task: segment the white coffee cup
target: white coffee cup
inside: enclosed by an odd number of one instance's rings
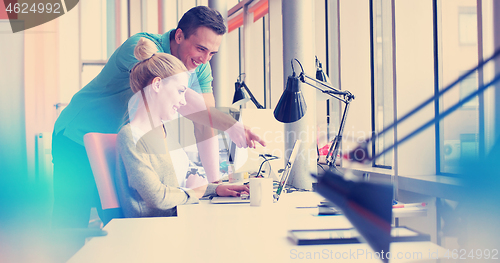
[[[270,178],[250,178],[250,206],[263,206],[268,205],[273,203],[273,180]]]

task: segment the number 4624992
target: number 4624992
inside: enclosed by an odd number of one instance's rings
[[[445,252],[444,257],[448,259],[478,259],[476,260],[485,259],[498,259],[498,249],[472,249],[468,250],[464,249],[455,249],[450,251],[449,249]]]
[[[60,9],[61,7],[60,3],[33,3],[31,6],[27,3],[21,3],[23,4],[16,3],[12,4],[13,3],[9,3],[5,10],[9,13],[23,14],[36,13],[60,13]]]

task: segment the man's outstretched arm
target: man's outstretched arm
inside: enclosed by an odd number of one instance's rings
[[[213,93],[199,94],[192,90],[188,89],[186,91],[186,105],[182,107],[178,110],[180,114],[196,123],[227,132],[230,138],[238,147],[243,148],[250,147],[255,149],[257,142],[263,146],[265,146],[265,142],[258,135],[254,133],[248,128],[230,116],[216,109],[214,100]],[[215,132],[212,136],[216,136]]]

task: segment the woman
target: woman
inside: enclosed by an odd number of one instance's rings
[[[189,74],[183,63],[174,56],[164,53],[155,53],[157,49],[153,42],[142,37],[135,48],[134,55],[139,61],[131,71],[130,76],[131,89],[135,93],[129,102],[129,123],[123,126],[117,137],[117,174],[116,183],[121,206],[126,217],[167,216],[176,215],[176,205],[198,202],[199,198],[209,195],[230,196],[238,196],[242,192],[248,193],[248,187],[240,185],[206,184],[204,180],[190,178],[185,188],[180,188],[176,172],[185,168],[174,165],[167,142],[168,134],[163,121],[171,120],[177,117],[177,110],[186,104],[185,95],[189,78]],[[178,154],[176,150],[176,160],[179,160]]]

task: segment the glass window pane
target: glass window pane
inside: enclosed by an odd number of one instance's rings
[[[390,1],[376,0],[374,3],[374,35],[373,37],[374,45],[375,95],[375,132],[378,133],[394,122],[393,99],[393,78],[392,33],[392,13]],[[383,134],[375,140],[375,150],[376,154],[393,145],[394,137],[392,130]],[[392,166],[393,152],[391,151],[378,158],[375,162],[375,166]]]
[[[228,10],[235,6],[236,5],[241,1],[238,0],[227,0],[227,6]]]
[[[240,52],[239,48],[240,44],[240,32],[241,28],[232,31],[226,34],[226,45],[233,48],[227,48],[227,69],[228,71],[227,76],[227,80],[228,85],[232,85],[233,86],[237,79],[239,75],[240,71]],[[233,98],[232,96],[234,93],[234,88],[229,90],[232,92],[231,97],[231,103]]]
[[[142,24],[142,31],[152,33],[164,33],[158,31],[159,26],[158,23],[158,1],[156,0],[142,0],[142,19],[143,17]]]
[[[433,0],[428,0],[395,1],[395,16],[396,66],[397,110],[397,118],[399,119],[411,112],[425,101],[434,96],[435,90],[433,26]],[[435,140],[435,130],[433,126],[419,133],[398,146],[398,175],[427,175],[436,173]],[[435,117],[435,104],[431,103],[397,126],[397,135],[399,141]]]
[[[439,12],[441,16],[440,30],[441,34],[440,38],[441,42],[440,56],[441,72],[440,77],[442,90],[466,72],[478,64],[477,29],[476,0],[457,1],[453,0],[442,0]],[[478,139],[479,125],[478,98],[476,97],[445,118],[441,123],[441,172],[448,173],[456,173],[460,164],[471,160],[478,156],[479,143]],[[441,99],[440,111],[442,112],[455,104],[477,89],[477,71],[452,88],[449,92],[445,93]]]
[[[495,36],[493,20],[493,2],[498,0],[482,0],[482,36],[483,36],[482,40],[483,60],[489,58],[495,50],[493,37]],[[484,107],[484,123],[485,129],[484,140],[485,146],[484,144],[485,153],[488,153],[495,142],[494,120],[495,112],[495,92],[494,88],[489,88],[484,93],[484,105],[480,105],[480,107]],[[487,63],[483,69],[483,83],[485,84],[490,82],[495,77],[495,67],[494,63]]]
[[[350,91],[355,97],[349,108],[348,115],[346,120],[342,143],[342,151],[344,154],[350,152],[357,147],[359,143],[371,135],[371,82],[370,59],[370,44],[369,40],[370,34],[369,4],[368,1],[340,1],[339,12],[340,19],[339,23],[340,37],[340,71],[341,89]],[[342,110],[345,105],[341,105]]]
[[[477,24],[476,7],[459,6],[458,20],[459,42],[462,45],[477,45]]]
[[[80,2],[81,8],[81,60],[103,60],[107,59],[106,44],[106,2],[103,0],[94,0],[92,1],[84,1]]]
[[[120,41],[116,44],[120,45],[126,40],[128,39],[128,4],[127,0],[120,0],[119,8],[120,18]]]
[[[460,91],[460,97],[459,95],[460,100],[464,99],[469,95],[476,90],[477,90],[477,73],[474,73],[470,75],[465,79],[459,83]],[[464,109],[477,109],[478,105],[478,97],[476,96],[471,100],[466,103],[461,107]]]
[[[261,105],[265,105],[264,96],[264,89],[265,85],[264,80],[265,69],[264,60],[264,19],[261,19],[249,25],[247,29],[246,28],[247,38],[245,41],[245,61],[245,68],[246,78],[245,82],[257,100]],[[256,107],[251,102],[246,104],[247,107],[254,108]]]

